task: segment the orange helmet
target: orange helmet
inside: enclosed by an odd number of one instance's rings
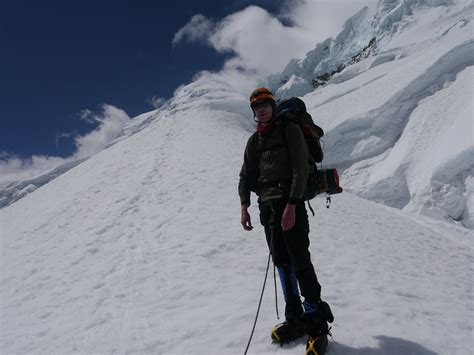
[[[274,105],[275,101],[274,96],[270,90],[264,87],[262,87],[254,90],[250,96],[250,105],[253,109],[253,107],[258,101],[265,100],[271,100]]]

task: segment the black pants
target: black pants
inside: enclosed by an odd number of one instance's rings
[[[309,230],[308,217],[304,202],[297,204],[295,226],[290,230],[283,232],[281,226],[281,219],[287,200],[274,200],[266,202],[259,203],[260,215],[260,220],[265,229],[266,238],[274,263],[278,267],[285,267],[290,265],[295,273],[301,293],[307,302],[316,303],[320,302],[321,288],[312,264],[309,249]],[[287,289],[291,289],[291,285],[286,285]]]

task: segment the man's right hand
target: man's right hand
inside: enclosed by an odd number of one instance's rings
[[[241,223],[244,229],[244,230],[249,231],[253,229],[253,227],[251,223],[251,218],[249,213],[248,212],[248,206],[246,205],[242,205],[241,208]]]

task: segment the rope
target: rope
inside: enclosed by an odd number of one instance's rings
[[[276,226],[276,222],[275,217],[276,213],[275,211],[275,207],[274,203],[272,203],[271,208],[272,212],[271,221],[271,231],[270,250],[270,254],[273,255],[274,253],[274,243],[273,245],[274,238],[274,234]],[[275,301],[276,313],[278,321],[280,319],[279,314],[278,307],[277,286],[276,277],[276,273],[275,269],[276,269],[275,263],[273,263],[273,271],[274,283]]]
[[[263,297],[269,270],[270,261],[272,253],[273,247],[274,228],[275,220],[274,222],[275,210],[273,204],[272,207],[271,236],[270,247],[270,251],[268,257],[265,275],[262,289],[258,306],[254,322],[249,340],[246,348],[243,355],[246,355],[252,340],[259,314]],[[278,319],[279,319],[277,299],[276,279],[275,270],[275,264],[274,267],[274,276],[275,292],[276,310]]]
[[[269,253],[267,264],[264,281],[258,306],[253,326],[249,340],[247,346],[245,350],[244,355],[246,355],[250,345],[255,329],[260,309],[266,284],[268,273],[270,263],[271,253]]]
[[[309,200],[307,200],[307,203],[309,208],[311,212],[313,217],[315,216],[315,213],[311,205]]]
[[[280,319],[279,315],[278,304],[277,289],[276,274],[276,270],[275,272],[276,267],[274,263],[273,264],[273,271],[274,283],[275,299],[275,303],[277,319],[279,320]]]

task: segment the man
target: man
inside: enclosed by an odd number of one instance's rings
[[[276,119],[276,103],[272,93],[266,88],[258,88],[250,95],[250,104],[258,123],[257,130],[249,139],[246,146],[243,165],[240,173],[239,192],[241,203],[241,224],[246,231],[252,230],[251,218],[248,211],[251,191],[255,191],[258,196],[261,223],[264,227],[266,238],[274,263],[278,269],[285,300],[285,322],[276,326],[272,332],[273,340],[280,343],[290,342],[306,333],[314,337],[328,333],[327,321],[332,319],[328,304],[321,301],[321,289],[310,258],[309,245],[309,230],[308,217],[303,199],[309,171],[308,151],[302,130],[296,124]],[[299,289],[305,301],[301,303]]]

